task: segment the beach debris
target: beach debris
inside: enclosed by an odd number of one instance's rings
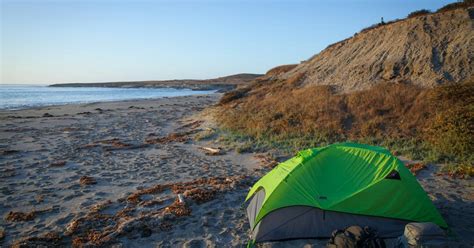
[[[83,148],[84,149],[98,147],[99,145],[100,144],[93,143],[89,143],[84,145],[83,145],[79,148]]]
[[[411,173],[415,176],[422,170],[428,167],[425,164],[421,163],[408,163],[404,165],[409,169]]]
[[[93,205],[90,209],[91,212],[99,212],[107,207],[112,204],[112,201],[110,200],[109,200]]]
[[[133,105],[128,108],[130,109],[146,109],[144,107],[140,107],[134,106]]]
[[[275,167],[278,163],[276,160],[269,155],[267,154],[258,154],[254,156],[256,159],[260,160],[261,163],[263,167],[267,168],[271,168]]]
[[[185,203],[185,200],[183,194],[178,194],[177,198],[180,204],[181,203]]]
[[[153,199],[151,200],[143,201],[138,204],[139,206],[146,207],[150,207],[156,205],[162,205],[164,202],[164,200],[160,199]]]
[[[45,209],[33,210],[29,212],[19,212],[11,211],[6,215],[5,220],[12,222],[16,222],[29,221],[34,219],[38,214],[60,209],[58,205],[56,205]]]
[[[43,202],[44,200],[44,196],[42,195],[36,195],[35,198],[36,202],[39,203]]]
[[[5,230],[4,229],[0,227],[0,242],[5,238],[6,234],[5,235]]]
[[[134,208],[130,207],[126,207],[118,211],[115,215],[116,218],[121,218],[126,219],[131,218],[132,214],[135,210]]]
[[[215,198],[216,192],[216,190],[214,189],[207,189],[198,188],[194,189],[187,190],[184,192],[184,196],[185,196],[192,199],[195,202],[199,204],[207,202]]]
[[[140,197],[143,195],[149,194],[153,194],[160,193],[171,187],[171,184],[159,184],[149,188],[140,190],[133,193],[127,197],[127,201],[131,203],[135,203],[135,204],[141,201]]]
[[[36,217],[36,213],[35,211],[27,212],[28,213],[21,212],[17,212],[11,211],[6,215],[5,219],[6,221],[15,222],[29,221],[34,219]]]
[[[104,147],[104,150],[107,151],[122,150],[126,149],[127,150],[134,149],[138,149],[143,148],[148,146],[148,144],[140,144],[138,145],[131,145],[120,147],[113,147],[115,146],[109,147]]]
[[[152,230],[168,231],[172,229],[174,221],[179,218],[183,218],[192,214],[193,201],[198,204],[209,201],[215,198],[218,193],[233,189],[238,185],[247,185],[246,176],[231,176],[227,177],[201,178],[194,181],[159,184],[151,187],[138,190],[123,200],[120,199],[115,202],[107,201],[94,205],[87,214],[74,218],[66,227],[65,235],[71,236],[74,246],[108,246],[116,242],[119,237],[124,236],[131,238],[135,238],[146,237],[152,234]],[[150,200],[141,199],[143,195],[159,194],[164,192],[176,194],[174,197],[156,198]],[[104,214],[100,212],[113,203],[112,209],[123,206],[122,210],[117,210],[115,214]],[[152,206],[158,204],[163,205],[153,208],[140,208],[144,206]]]
[[[0,170],[0,178],[3,178],[12,177],[16,175],[16,171],[15,168],[5,168]]]
[[[217,148],[207,147],[198,147],[202,150],[204,150],[206,155],[210,155],[212,156],[219,155],[223,155],[224,153],[223,149],[218,147]]]
[[[103,246],[108,242],[110,241],[110,238],[106,238],[109,233],[102,233],[98,231],[94,230],[87,230],[84,236],[77,236],[72,239],[72,246],[75,247],[91,247],[89,246],[95,247],[99,246],[97,247]]]
[[[130,146],[132,145],[123,142],[119,139],[118,138],[115,138],[111,139],[98,141],[95,143],[105,144],[110,145],[115,148],[125,148]]]
[[[8,155],[17,153],[20,151],[14,150],[0,150],[0,154],[3,155]]]
[[[164,137],[155,138],[153,137],[147,138],[145,141],[146,144],[165,144],[173,142],[184,142],[188,141],[189,137],[188,136],[193,133],[195,133],[192,131],[189,131],[185,132],[180,132],[172,133]]]
[[[44,117],[54,117],[54,115],[47,113],[45,113],[41,116]]]
[[[165,212],[171,213],[178,217],[187,216],[191,215],[191,210],[187,205],[186,203],[182,202],[180,202],[177,198],[174,202],[167,207],[165,208]]]
[[[179,129],[183,129],[187,128],[194,129],[200,126],[204,121],[202,120],[195,120],[197,121],[193,121],[189,123],[185,124],[178,128]]]
[[[45,234],[40,236],[38,236],[28,237],[14,242],[11,247],[17,248],[22,247],[65,247],[66,245],[64,241],[63,240],[63,236],[56,232],[49,232]]]
[[[97,183],[95,179],[92,177],[86,176],[82,176],[79,180],[79,182],[81,186],[92,185]]]
[[[172,223],[168,221],[162,221],[159,226],[160,230],[163,231],[170,231],[172,228]]]
[[[147,146],[147,144],[141,144],[135,145],[123,142],[118,138],[113,138],[111,139],[101,140],[81,146],[82,150],[83,149],[98,147],[102,147],[105,151],[109,151],[127,149],[137,149],[142,148]]]
[[[67,162],[63,160],[58,160],[60,161],[56,161],[50,164],[49,166],[52,167],[61,167],[65,166]]]
[[[83,112],[77,113],[77,115],[88,115],[93,114],[91,112],[87,111]]]
[[[67,127],[65,128],[64,128],[61,130],[65,133],[68,133],[73,131],[77,131],[81,130],[79,128]]]

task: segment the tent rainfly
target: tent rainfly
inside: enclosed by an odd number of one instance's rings
[[[432,222],[446,229],[447,225],[425,192],[404,164],[384,148],[352,143],[341,143],[319,148],[300,151],[296,156],[280,164],[259,180],[251,189],[246,199],[249,203],[247,213],[252,230],[251,239],[256,242],[303,238],[319,238],[330,237],[333,230],[345,228],[352,225],[369,226],[376,229],[380,237],[387,238],[403,235],[404,226],[410,222]]]

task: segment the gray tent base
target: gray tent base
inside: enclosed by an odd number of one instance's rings
[[[302,238],[329,238],[334,230],[339,229],[344,229],[349,226],[356,225],[363,227],[366,226],[376,229],[380,237],[385,238],[392,238],[402,235],[406,224],[413,221],[393,219],[380,217],[360,215],[331,211],[327,211],[312,207],[304,206],[292,206],[279,209],[270,213],[261,220],[254,229],[252,233],[252,239],[258,242],[284,240]],[[247,213],[252,227],[264,197],[264,193],[261,189],[253,197],[247,209]]]

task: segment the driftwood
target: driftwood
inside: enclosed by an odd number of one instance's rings
[[[205,147],[199,147],[200,149],[204,151],[206,155],[223,155],[224,153],[223,149],[218,147],[219,148]]]

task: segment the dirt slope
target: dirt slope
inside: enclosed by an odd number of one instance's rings
[[[298,85],[334,85],[338,89],[346,92],[349,91],[366,89],[381,82],[407,82],[424,87],[431,87],[450,82],[460,82],[470,76],[474,70],[474,31],[474,9],[463,8],[449,11],[411,18],[380,26],[357,34],[350,38],[332,45],[313,57],[285,73],[278,75],[276,79],[298,79]]]

